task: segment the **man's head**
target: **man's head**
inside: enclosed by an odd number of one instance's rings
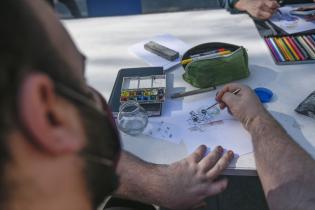
[[[84,71],[84,56],[79,52],[58,20],[43,0],[12,0],[2,2],[0,9],[0,110],[0,198],[5,205],[10,205],[10,201],[24,200],[25,203],[33,200],[32,195],[39,194],[52,200],[59,200],[68,193],[69,197],[63,199],[70,199],[72,191],[72,202],[76,202],[75,194],[79,195],[87,200],[92,201],[94,206],[112,190],[115,176],[114,171],[120,148],[116,130],[109,111],[105,109],[96,102],[99,96],[86,85],[83,75]],[[57,193],[58,189],[63,189],[63,192]],[[67,192],[63,187],[68,188]]]

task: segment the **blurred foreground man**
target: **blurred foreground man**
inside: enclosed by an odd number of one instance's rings
[[[65,210],[95,209],[102,201],[116,189],[115,195],[175,209],[184,209],[203,205],[206,197],[222,192],[227,186],[227,179],[216,180],[233,158],[232,150],[222,156],[223,148],[219,147],[205,157],[206,147],[201,146],[187,158],[170,165],[158,165],[147,163],[126,152],[120,153],[119,136],[110,112],[102,96],[87,85],[84,78],[84,57],[77,49],[52,10],[44,0],[12,0],[2,2],[0,10],[0,113],[0,159],[1,163],[0,208],[8,210],[17,209],[48,210],[52,209]]]
[[[188,209],[203,206],[205,198],[222,192],[227,186],[227,179],[217,180],[217,178],[228,165],[233,156],[233,152],[229,151],[222,156],[223,147],[218,147],[206,156],[206,146],[201,146],[187,158],[169,165],[159,165],[147,163],[128,153],[121,150],[118,133],[105,101],[100,94],[86,84],[84,77],[84,56],[79,52],[51,9],[41,0],[12,0],[3,2],[0,11],[0,47],[0,175],[0,209],[13,210],[87,210],[94,209],[109,195],[113,193],[119,196],[147,203],[151,203],[174,209]],[[258,171],[271,209],[314,209],[314,160],[299,147],[292,140],[281,127],[266,111],[249,88],[238,85],[228,85],[218,95],[217,100],[221,102],[221,107],[228,106],[233,114],[240,120],[252,135]],[[229,92],[241,88],[240,93],[236,96]]]

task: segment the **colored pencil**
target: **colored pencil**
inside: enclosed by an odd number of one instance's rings
[[[288,54],[287,53],[287,52],[284,48],[282,44],[279,40],[279,38],[274,38],[275,43],[276,43],[279,48],[281,53],[283,54],[281,55],[284,55],[286,61],[290,61],[291,60]]]
[[[300,60],[299,56],[297,54],[289,42],[287,38],[288,37],[282,37],[282,39],[285,44],[294,57],[295,60]]]
[[[312,44],[306,36],[301,36],[302,38],[308,46],[310,49],[314,54],[315,56],[315,51]]]
[[[315,42],[312,38],[312,37],[308,35],[305,37],[307,37],[312,46],[313,51],[315,51]]]
[[[280,56],[275,52],[275,50],[272,45],[266,37],[265,40],[265,41],[272,53],[274,57],[277,61],[278,62],[282,60],[278,57]]]
[[[314,45],[315,43],[315,36],[313,35],[309,35],[309,36],[312,41]]]
[[[313,34],[290,35],[280,36],[274,36],[264,37],[264,40],[270,51],[274,59],[277,64],[286,63],[290,64],[299,63],[308,63],[307,61],[315,60],[315,33]]]
[[[274,42],[276,46],[279,50],[279,51],[283,57],[285,61],[289,60],[289,59],[285,52],[282,48],[280,44],[279,44],[277,39],[276,38],[275,36],[274,38],[271,39],[274,41]]]
[[[300,43],[297,38],[298,37],[292,37],[292,40],[296,45],[299,49],[301,53],[302,53],[304,58],[307,59],[311,58],[310,57],[306,51]]]
[[[295,61],[295,59],[292,53],[288,48],[284,42],[285,41],[281,38],[278,38],[279,41],[288,55],[290,60],[293,61]]]
[[[269,38],[269,40],[272,45],[276,51],[279,56],[281,60],[281,61],[285,61],[286,59],[281,52],[280,48],[278,48],[276,43],[275,42],[273,38]]]
[[[315,54],[312,49],[309,45],[307,41],[301,36],[299,36],[298,39],[302,44],[307,53],[309,54],[311,59],[314,59],[315,58]]]
[[[306,59],[303,55],[300,50],[296,45],[292,39],[292,38],[288,36],[287,39],[288,41],[291,45],[297,54],[299,56],[300,60],[305,60]]]
[[[312,50],[311,50],[307,44],[301,36],[297,36],[299,37],[296,37],[299,42],[304,48],[310,57],[310,58],[315,59],[315,55]]]
[[[275,43],[272,38],[268,38],[268,40],[278,56],[280,60],[281,61],[285,61],[285,59],[280,52],[276,44]]]

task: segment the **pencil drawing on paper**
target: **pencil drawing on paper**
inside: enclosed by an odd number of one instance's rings
[[[204,107],[200,107],[196,110],[191,110],[189,113],[189,115],[187,121],[189,125],[189,130],[194,131],[203,131],[205,126],[211,126],[220,123],[220,124],[224,122],[222,120],[216,121],[215,117],[219,115],[221,112],[219,108],[215,106],[208,110],[206,106],[202,106]]]
[[[153,136],[155,132],[155,135],[159,135],[162,139],[169,138],[171,139],[173,136],[171,126],[164,122],[165,121],[159,121],[161,122],[157,123],[156,127],[153,127],[155,128],[149,131],[149,135]]]
[[[150,121],[145,131],[144,130],[144,134],[152,137],[158,139],[169,141],[173,143],[180,143],[181,138],[180,135],[180,128],[177,126],[173,124],[160,120],[162,121]]]

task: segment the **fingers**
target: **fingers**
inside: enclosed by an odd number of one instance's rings
[[[187,158],[190,160],[197,163],[202,159],[203,159],[204,156],[206,152],[207,148],[205,145],[201,145]]]
[[[224,103],[219,103],[220,110],[221,108],[222,110],[226,108],[226,104]]]
[[[212,184],[209,188],[208,192],[208,196],[212,196],[218,194],[222,192],[227,188],[228,184],[228,180],[225,178],[226,179],[222,179],[218,181],[212,183]]]
[[[223,148],[220,146],[218,146],[210,153],[199,162],[200,167],[203,172],[207,172],[209,170],[215,165],[222,155],[223,151]]]
[[[268,8],[274,11],[280,7],[279,3],[276,1],[266,1],[265,4]]]
[[[222,156],[212,169],[210,169],[207,173],[207,178],[210,180],[212,180],[219,176],[223,171],[229,164],[232,159],[233,159],[234,155],[232,151],[228,151]]]
[[[279,5],[276,1],[272,0],[268,0],[261,3],[261,4],[257,12],[257,13],[256,17],[260,19],[269,19],[279,7]]]
[[[267,13],[271,16],[273,15],[273,13],[277,10],[272,8],[271,8],[265,4],[264,6],[263,4],[261,11],[263,11]]]
[[[225,85],[217,94],[216,99],[219,103],[220,108],[223,109],[228,105],[228,106],[232,104],[234,98],[235,99],[240,99],[237,97],[244,95],[244,94],[248,94],[251,90],[249,87],[244,85],[235,83],[230,83],[232,84]],[[233,90],[234,91],[238,89],[242,90],[236,95],[232,94]],[[223,98],[224,97],[226,98]]]
[[[225,103],[225,105],[229,107],[239,99],[239,96],[236,95],[230,92],[226,92],[223,96],[221,100]]]
[[[258,12],[256,17],[262,20],[266,20],[270,18],[273,14],[273,12],[261,10],[261,11]]]
[[[226,92],[232,92],[238,89],[243,89],[246,87],[243,85],[235,83],[230,83],[232,84],[225,85],[218,93],[216,97],[216,99],[218,102],[222,102],[222,100],[221,100],[223,96]]]

